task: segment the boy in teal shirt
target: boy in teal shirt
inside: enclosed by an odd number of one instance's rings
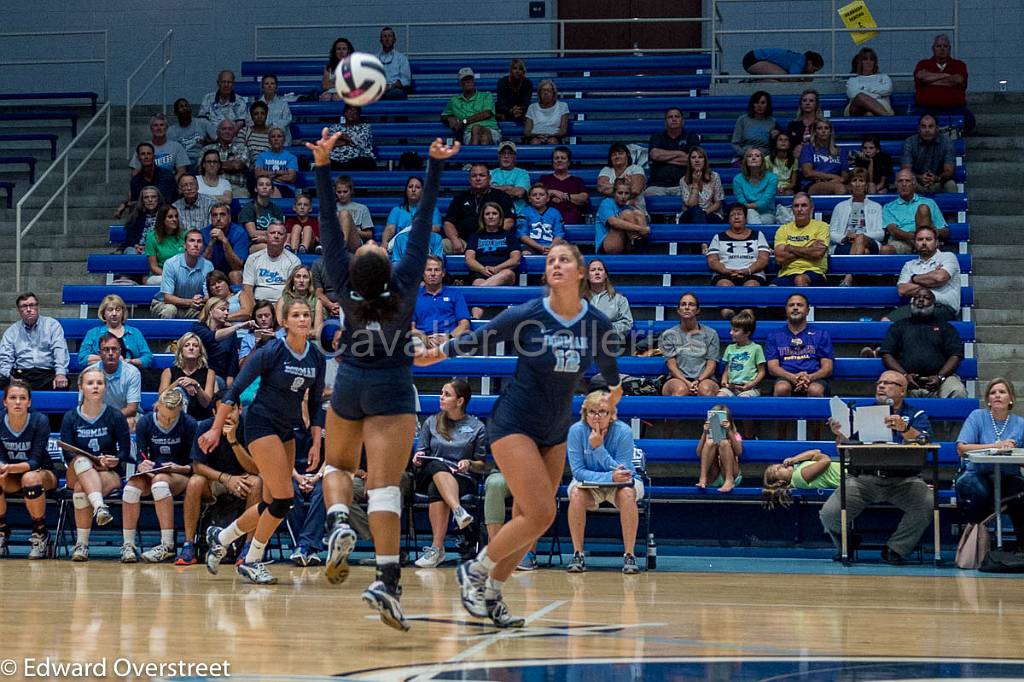
[[[756,319],[750,310],[742,310],[731,319],[730,333],[733,343],[728,345],[723,355],[722,362],[724,369],[721,386],[718,396],[756,397],[760,395],[758,387],[765,377],[766,361],[763,349],[760,345],[752,342],[751,338],[756,328]]]

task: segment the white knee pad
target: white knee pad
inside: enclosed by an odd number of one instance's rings
[[[347,475],[351,479],[355,477],[355,472],[346,471],[333,466],[327,463],[324,468],[324,474],[325,478],[329,473],[338,472]]]
[[[387,487],[371,489],[367,491],[367,513],[380,512],[386,512],[400,515],[402,502],[401,497],[401,492],[399,486],[387,486]]]
[[[122,499],[124,503],[131,504],[138,504],[141,500],[142,490],[132,485],[128,485],[124,487],[122,494]]]
[[[151,490],[152,497],[155,502],[173,496],[168,483],[164,481],[159,481],[152,484]]]
[[[74,492],[72,498],[73,505],[75,509],[87,509],[90,505],[86,493],[82,492]]]
[[[81,456],[75,458],[72,464],[74,470],[76,474],[81,475],[87,471],[93,469],[93,464],[88,458]]]

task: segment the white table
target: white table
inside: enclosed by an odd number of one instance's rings
[[[968,453],[969,461],[978,464],[994,464],[994,489],[993,493],[997,535],[997,547],[1002,548],[1002,539],[1001,504],[1002,500],[1001,485],[1001,465],[1010,464],[1019,466],[1024,465],[1024,448],[1014,448],[1010,454],[980,454]],[[1014,529],[1019,537],[1024,537],[1024,529]]]

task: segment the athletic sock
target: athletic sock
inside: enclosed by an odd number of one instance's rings
[[[348,505],[341,503],[335,503],[330,506],[327,511],[328,515],[339,513],[344,515],[347,520],[350,512]]]
[[[245,534],[237,525],[237,522],[233,521],[230,525],[220,531],[218,539],[221,544],[227,546]]]
[[[489,558],[487,552],[486,546],[478,555],[476,560],[485,571],[489,574],[495,567],[497,562],[494,561]]]
[[[174,529],[169,529],[167,530],[161,529],[161,542],[164,546],[173,547],[175,543],[174,542],[175,533]]]
[[[494,578],[488,576],[485,586],[484,597],[488,600],[492,600],[500,598],[504,581],[495,580]]]
[[[98,492],[93,492],[88,494],[88,499],[91,506],[96,509],[104,505],[103,497],[102,493]]]
[[[375,562],[377,566],[381,566],[389,564],[398,564],[400,560],[400,555],[376,555]]]
[[[135,536],[136,532],[135,529],[123,529],[123,540],[124,544],[135,544]]]
[[[80,529],[80,528],[76,530],[77,539],[76,537],[76,544],[88,546],[91,530],[90,528]]]
[[[253,539],[250,544],[244,561],[248,564],[261,562],[263,558],[266,545],[267,544]]]

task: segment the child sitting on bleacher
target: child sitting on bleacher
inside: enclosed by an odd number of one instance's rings
[[[338,211],[347,210],[351,216],[354,224],[358,227],[361,239],[365,242],[372,238],[374,230],[374,226],[371,215],[366,205],[352,200],[354,193],[354,186],[352,178],[346,175],[341,175],[335,181],[336,202]]]
[[[791,488],[806,489],[836,489],[840,484],[840,464],[831,461],[829,456],[817,449],[804,451],[793,457],[786,458],[781,464],[770,465],[764,472],[763,496],[766,506],[770,509],[777,505],[788,507],[791,503]]]
[[[702,434],[697,446],[697,454],[700,459],[700,472],[697,487],[701,489],[707,488],[709,479],[713,487],[717,487],[719,492],[728,493],[743,480],[739,468],[739,461],[743,451],[743,438],[737,431],[728,407],[720,403],[712,407],[704,424]],[[712,426],[712,420],[717,421],[717,426]]]
[[[546,255],[555,239],[564,237],[564,231],[561,213],[555,209],[548,206],[548,195],[545,186],[538,182],[531,186],[528,196],[528,206],[520,213],[518,229],[520,240],[530,253]]]
[[[288,245],[293,252],[300,253],[310,253],[319,248],[319,223],[317,218],[311,217],[312,201],[306,193],[300,193],[295,196],[293,204],[294,217],[287,217],[286,228],[289,234]]]
[[[595,253],[615,254],[629,252],[634,242],[650,234],[645,213],[629,203],[632,196],[629,181],[623,177],[614,181],[614,194],[602,200],[595,219]]]
[[[751,338],[756,328],[756,318],[751,310],[742,310],[730,320],[730,336],[734,343],[728,345],[722,357],[722,364],[725,368],[722,377],[721,388],[717,395],[721,397],[756,397],[760,395],[758,387],[765,377],[766,371],[766,361],[763,349],[759,344],[752,342]]]

